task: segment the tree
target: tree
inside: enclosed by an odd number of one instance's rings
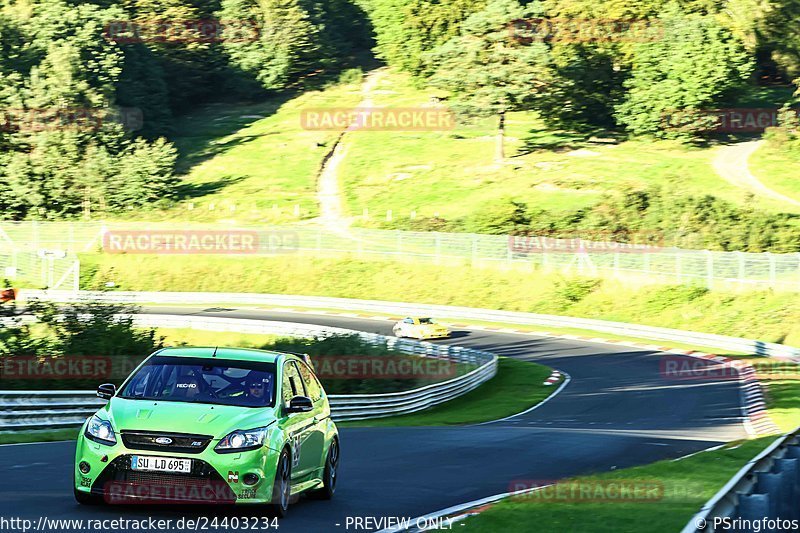
[[[450,91],[454,97],[452,109],[467,119],[494,116],[498,117],[497,137],[495,159],[501,161],[505,159],[504,144],[505,123],[506,113],[531,108],[541,93],[551,83],[551,64],[547,47],[544,43],[524,39],[524,34],[514,38],[509,30],[512,21],[523,19],[530,13],[514,0],[493,0],[484,10],[469,17],[463,26],[461,36],[452,39],[434,50],[428,57],[434,73],[430,79],[431,85]]]
[[[628,91],[624,102],[616,108],[618,121],[634,134],[650,134],[661,137],[681,137],[692,136],[706,127],[702,112],[712,109],[732,96],[735,91],[744,85],[752,72],[753,60],[731,32],[720,25],[714,17],[701,15],[686,15],[672,9],[660,17],[659,37],[639,44],[636,48],[632,76],[624,84]],[[675,122],[669,123],[669,116],[682,117]]]
[[[252,75],[267,89],[283,89],[291,82],[312,72],[316,67],[321,54],[317,39],[319,29],[313,23],[309,14],[300,4],[298,0],[223,0],[221,15],[222,20],[250,20],[257,21],[260,29],[258,38],[253,40],[223,40],[223,46],[232,63],[245,72]]]
[[[417,75],[425,75],[427,66],[423,55],[459,35],[461,26],[468,17],[486,6],[486,0],[451,0],[443,2],[432,0],[375,0],[369,14],[374,27],[377,43],[376,54],[390,65]]]

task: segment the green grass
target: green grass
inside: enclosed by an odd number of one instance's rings
[[[493,162],[495,119],[487,119],[449,131],[427,132],[356,131],[346,134],[342,143],[347,152],[339,172],[349,214],[360,216],[366,208],[372,217],[356,222],[365,225],[379,225],[390,208],[396,221],[407,219],[414,210],[419,217],[437,215],[450,219],[475,213],[490,200],[508,196],[548,210],[574,209],[595,204],[606,194],[627,186],[661,185],[689,194],[713,194],[743,206],[748,201],[746,192],[718,177],[712,169],[713,147],[689,147],[671,141],[616,140],[613,136],[593,137],[547,128],[534,112],[512,113],[507,118],[507,162],[500,164]],[[303,109],[358,106],[363,97],[359,84],[333,86],[296,95],[281,95],[257,104],[210,104],[179,120],[173,139],[181,154],[179,165],[181,202],[166,210],[127,213],[119,218],[130,220],[227,222],[232,223],[284,223],[317,216],[316,177],[322,162],[340,131],[305,131],[300,120]],[[415,107],[430,105],[432,96],[444,96],[438,91],[415,87],[408,75],[387,68],[371,96],[374,106]],[[772,211],[780,209],[779,202],[757,199],[758,207]]]
[[[314,258],[299,255],[279,257],[205,257],[199,262],[196,257],[129,255],[87,255],[82,255],[82,287],[97,287],[104,281],[114,281],[120,290],[246,292],[326,296],[478,307],[603,319],[730,335],[800,346],[800,303],[795,294],[766,291],[731,292],[713,291],[684,286],[638,286],[628,283],[605,280],[587,294],[577,297],[565,289],[571,282],[560,276],[526,272],[463,268],[448,266],[348,259]]]
[[[507,162],[500,164],[493,161],[495,120],[487,120],[471,125],[462,125],[451,131],[419,132],[390,132],[368,131],[348,133],[343,142],[348,152],[339,172],[345,189],[350,215],[360,215],[368,208],[372,219],[361,223],[378,224],[390,208],[395,219],[408,217],[413,210],[417,216],[439,216],[449,219],[474,214],[492,198],[511,197],[548,210],[575,209],[595,203],[605,194],[627,186],[661,185],[696,195],[711,193],[741,205],[746,201],[745,193],[716,175],[711,164],[714,149],[688,147],[675,142],[659,141],[616,141],[612,138],[598,139],[548,129],[534,113],[511,113],[507,119]],[[426,105],[438,91],[415,88],[407,75],[389,71],[376,88],[373,97],[376,106],[406,107]]]
[[[793,199],[800,201],[800,182],[797,178],[800,173],[800,153],[792,152],[786,150],[766,145],[761,147],[750,157],[749,166],[752,174],[768,187]]]
[[[263,349],[276,341],[278,337],[274,335],[213,331],[207,331],[188,328],[156,328],[157,336],[165,336],[165,346],[178,346],[182,345],[197,346],[225,346],[247,348]]]
[[[291,97],[282,96],[257,104],[230,105],[216,104],[207,106],[179,120],[174,140],[181,154],[178,170],[183,175],[179,190],[184,200],[168,210],[125,214],[124,220],[136,219],[250,223],[263,222],[287,222],[318,215],[316,200],[316,177],[323,158],[331,148],[339,132],[305,130],[301,124],[301,111],[307,108],[356,106],[360,99],[359,84],[336,86]],[[297,206],[300,215],[294,214]]]
[[[795,376],[795,379],[761,381],[766,385],[765,397],[766,395],[767,410],[770,418],[782,432],[787,432],[792,431],[800,425],[800,382]]]
[[[67,429],[45,430],[29,430],[17,432],[6,432],[0,433],[0,444],[24,443],[72,440],[77,437],[78,428],[65,428]]]
[[[470,424],[484,422],[506,417],[521,412],[542,401],[554,391],[556,386],[543,386],[543,381],[552,373],[550,368],[534,363],[502,357],[498,362],[498,373],[494,378],[467,394],[438,406],[420,412],[407,415],[368,420],[337,423],[341,426],[440,426]]]
[[[605,502],[581,500],[567,502],[557,496],[555,492],[523,495],[501,501],[476,516],[468,518],[456,527],[460,531],[488,533],[522,530],[607,533],[680,531],[694,513],[730,479],[736,472],[770,443],[773,438],[761,438],[714,451],[705,452],[677,461],[661,461],[648,465],[573,479],[578,487],[608,487],[602,483],[625,481],[634,486],[663,486],[663,497],[648,500],[629,498]]]

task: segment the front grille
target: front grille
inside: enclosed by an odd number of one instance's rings
[[[210,464],[198,459],[192,459],[192,471],[188,473],[170,473],[138,471],[131,470],[131,455],[123,455],[114,459],[102,472],[95,481],[92,487],[92,492],[102,496],[110,503],[131,503],[137,500],[148,502],[204,503],[232,503],[236,501],[236,496],[229,486]]]
[[[124,481],[133,484],[145,484],[157,486],[166,486],[175,487],[180,486],[195,487],[208,485],[210,479],[190,474],[186,475],[167,473],[132,471],[127,471]]]
[[[129,449],[194,454],[203,452],[211,441],[213,436],[165,432],[133,431],[124,430],[121,432],[124,445]],[[155,441],[160,438],[170,439],[172,442],[168,444],[162,444]]]

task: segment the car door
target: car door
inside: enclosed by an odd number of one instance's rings
[[[302,481],[313,471],[314,455],[314,450],[309,447],[308,438],[313,432],[313,428],[316,423],[313,408],[310,412],[287,413],[286,410],[292,397],[297,396],[307,396],[300,374],[294,361],[289,360],[284,363],[282,386],[282,408],[287,421],[285,425],[288,439],[291,447],[292,461],[292,482]]]
[[[325,441],[330,411],[328,404],[324,401],[322,388],[310,366],[302,362],[296,362],[307,394],[314,404],[313,415],[314,425],[308,436],[306,443],[308,448],[308,454],[304,457],[309,460],[308,467],[312,473],[316,470],[316,477],[321,477],[321,472],[325,462]]]

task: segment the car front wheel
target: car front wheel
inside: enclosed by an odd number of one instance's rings
[[[288,509],[291,495],[291,463],[288,450],[284,449],[279,458],[273,487],[272,508],[276,516],[283,519],[288,513]]]

